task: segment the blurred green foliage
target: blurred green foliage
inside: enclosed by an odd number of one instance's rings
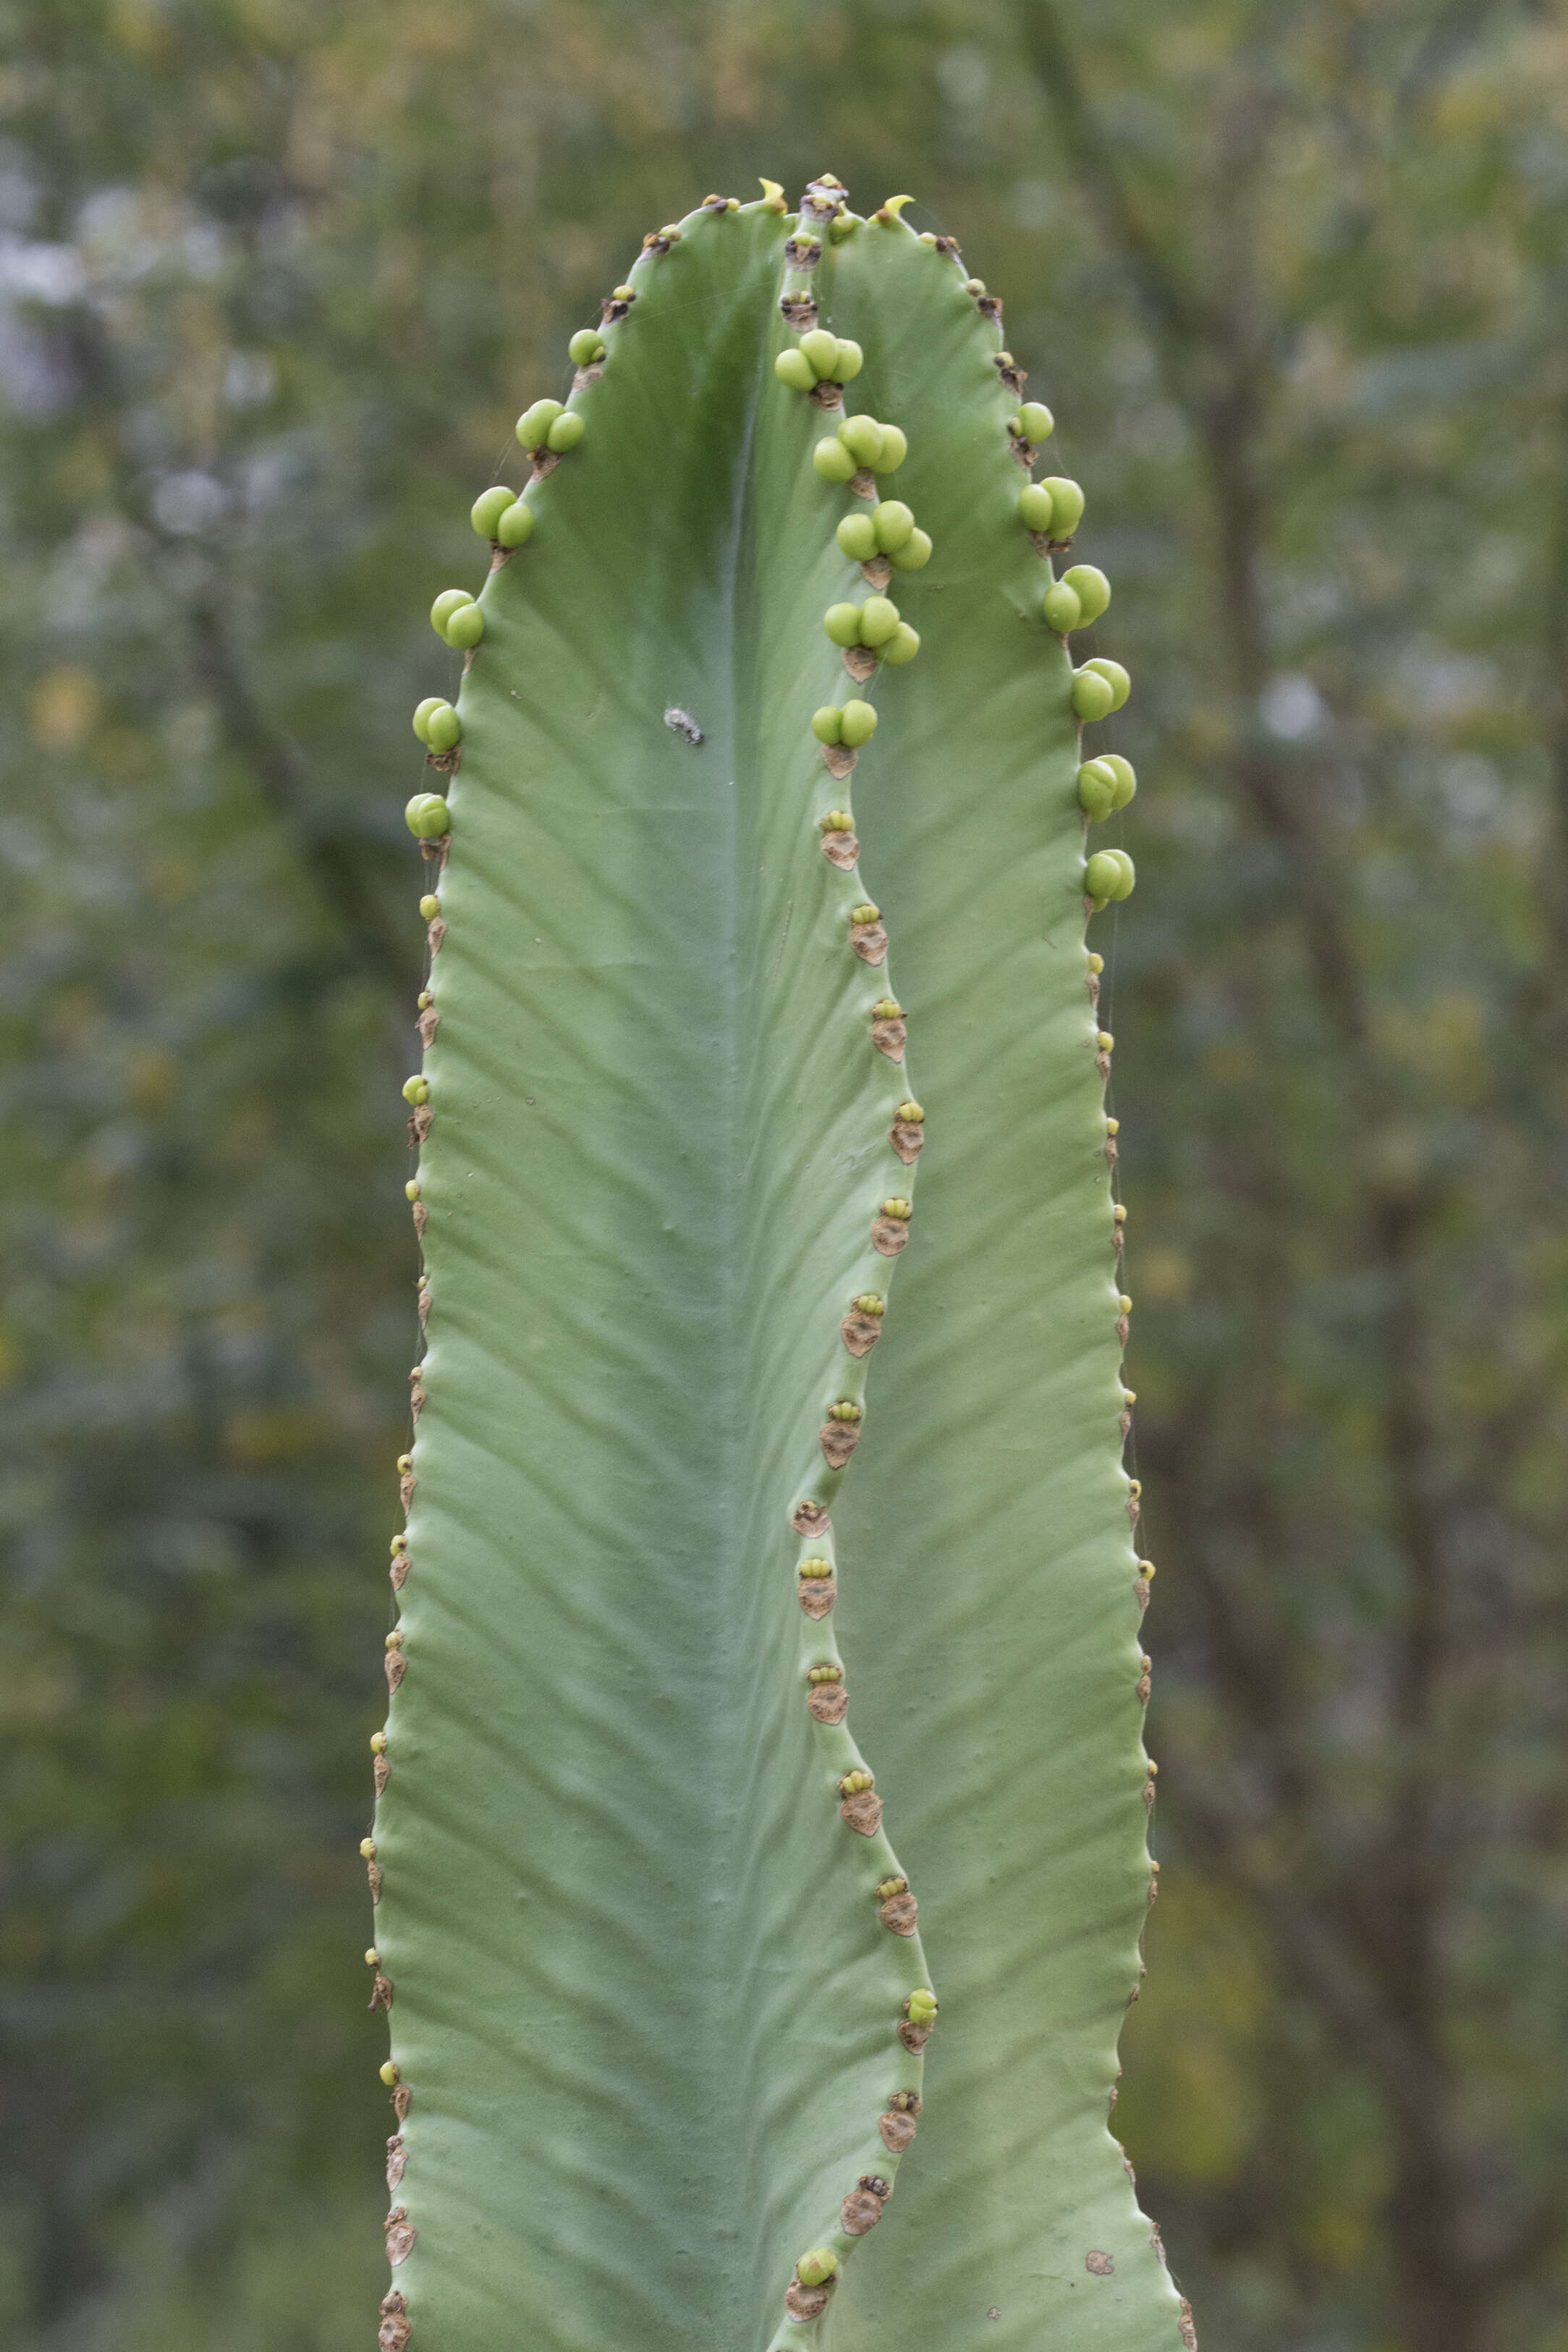
[[[1147,1546],[1163,1888],[1116,2119],[1207,2338],[1238,2352],[1563,2352],[1564,1804],[1564,982],[1568,975],[1568,19],[1562,6],[1217,0],[865,0],[863,6],[597,0],[9,0],[0,87],[0,392],[4,393],[5,1034],[5,1909],[0,1920],[0,2335],[26,2352],[329,2352],[368,2340],[380,2282],[381,2035],[364,2011],[362,1834],[416,1270],[400,1181],[418,874],[399,812],[422,774],[408,711],[449,681],[423,608],[480,563],[465,518],[527,399],[566,387],[565,346],[650,229],[706,194],[836,170],[862,207],[904,187],[1006,300],[1007,340],[1061,421],[1051,459],[1090,492],[1081,549],[1116,585],[1096,648],[1129,660],[1136,689],[1117,739],[1144,778],[1124,831],[1141,874],[1111,965]]]

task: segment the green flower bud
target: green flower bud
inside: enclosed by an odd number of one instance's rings
[[[403,1098],[412,1106],[419,1106],[428,1102],[430,1090],[427,1081],[421,1076],[415,1075],[407,1079],[402,1088]]]
[[[862,925],[876,922],[880,917],[880,909],[876,904],[868,900],[858,904],[850,910],[850,920],[852,925]]]
[[[427,921],[434,919],[441,911],[441,902],[439,897],[433,894],[427,894],[419,900],[419,913]]]
[[[837,341],[837,354],[832,373],[833,379],[842,384],[854,379],[861,372],[863,365],[863,353],[861,345],[852,340],[840,338]]]
[[[852,748],[858,749],[869,741],[876,730],[878,714],[871,705],[858,698],[852,698],[842,708],[841,741]]]
[[[471,592],[461,588],[453,588],[443,592],[436,597],[431,609],[431,622],[437,634],[444,636],[446,624],[452,614],[461,606],[474,601]]]
[[[612,299],[615,300],[631,301],[636,299],[636,289],[628,284],[622,284],[612,289]]]
[[[1046,535],[1052,535],[1054,507],[1051,492],[1045,483],[1031,483],[1019,495],[1018,506],[1019,520],[1030,531]]]
[[[1136,792],[1136,778],[1132,763],[1121,755],[1113,753],[1099,754],[1097,764],[1110,771],[1115,780],[1115,793],[1112,807],[1118,811],[1129,803]]]
[[[1054,427],[1053,416],[1048,407],[1038,402],[1024,403],[1012,422],[1021,437],[1031,444],[1039,444],[1050,436]]]
[[[1042,614],[1048,626],[1059,635],[1065,635],[1081,624],[1082,613],[1080,602],[1073,589],[1064,581],[1055,583],[1046,591],[1042,604]]]
[[[852,513],[844,517],[837,526],[836,538],[841,551],[853,562],[862,562],[870,561],[879,551],[873,516],[861,513]]]
[[[873,471],[879,474],[896,470],[906,458],[908,448],[907,439],[902,429],[891,425],[883,425],[880,429],[880,445],[878,454],[871,462]]]
[[[820,478],[831,483],[848,483],[856,468],[856,461],[851,450],[837,438],[825,438],[818,442],[813,452],[813,466]]]
[[[810,721],[811,730],[818,740],[825,745],[835,744],[841,740],[843,712],[839,707],[824,706],[816,710]]]
[[[859,607],[848,602],[840,602],[830,606],[824,615],[824,628],[831,642],[843,648],[860,643],[861,613]]]
[[[1113,810],[1115,803],[1116,778],[1106,763],[1100,759],[1081,764],[1077,775],[1078,798],[1081,806],[1094,822],[1103,821]]]
[[[1113,710],[1120,709],[1127,700],[1131,690],[1131,681],[1129,674],[1122,665],[1104,657],[1092,657],[1082,665],[1083,668],[1094,670],[1112,687],[1114,698],[1112,707]]]
[[[831,833],[848,834],[853,832],[853,818],[848,812],[833,809],[818,819],[819,829],[825,834]]]
[[[405,1185],[405,1198],[411,1202],[417,1202],[421,1196],[421,1187],[418,1179],[412,1179]]]
[[[401,2080],[400,2071],[393,2062],[388,2061],[382,2064],[379,2070],[379,2075],[383,2084],[390,2088],[397,2086]]]
[[[800,1560],[798,1567],[798,1573],[800,1577],[813,1580],[833,1577],[834,1566],[832,1561],[820,1556],[810,1556]]]
[[[801,2284],[808,2286],[821,2285],[837,2274],[838,2258],[831,2250],[823,2248],[810,2251],[800,2258],[796,2266],[796,2274]]]
[[[1111,600],[1111,585],[1104,573],[1092,565],[1076,564],[1062,574],[1065,583],[1071,587],[1079,599],[1085,625],[1097,619],[1106,609]]]
[[[1109,716],[1114,706],[1114,690],[1109,682],[1094,670],[1081,668],[1074,672],[1071,691],[1072,707],[1079,719],[1086,722],[1099,721]]]
[[[506,485],[497,485],[481,493],[471,509],[471,520],[474,530],[481,538],[493,541],[496,536],[496,525],[500,516],[513,501],[516,494]]]
[[[369,1744],[371,1753],[379,1755],[386,1751],[388,1745],[386,1735],[382,1730],[371,1736]]]
[[[876,1002],[872,1008],[873,1017],[880,1019],[891,1019],[902,1017],[903,1008],[897,1001],[889,996]]]
[[[888,598],[874,594],[867,597],[860,609],[859,623],[859,642],[873,649],[887,642],[896,633],[900,617],[897,608]]]
[[[789,388],[803,392],[811,391],[817,380],[809,358],[799,348],[790,348],[780,352],[775,360],[775,373],[778,379]]]
[[[915,1124],[923,1123],[925,1116],[922,1105],[911,1099],[902,1102],[896,1108],[894,1115],[896,1120]]]
[[[855,1296],[852,1302],[854,1308],[860,1313],[879,1318],[885,1311],[885,1300],[880,1294],[863,1293]]]
[[[551,425],[564,413],[564,404],[551,399],[542,399],[530,405],[517,420],[516,430],[517,440],[527,449],[535,449],[544,445]]]
[[[911,1992],[904,2005],[905,2012],[910,2021],[915,2023],[931,2021],[938,2014],[938,2004],[935,1994],[927,1989],[922,1988]]]
[[[874,532],[876,549],[890,555],[905,544],[915,528],[915,518],[912,509],[901,500],[892,499],[878,503],[869,519]]]
[[[883,1216],[906,1221],[912,1214],[911,1203],[906,1196],[891,1196],[881,1202],[879,1213]]]
[[[1083,893],[1097,902],[1124,899],[1130,895],[1133,886],[1132,862],[1124,852],[1102,849],[1087,859],[1083,876]]]
[[[814,380],[829,380],[833,378],[839,347],[837,339],[827,330],[819,328],[802,334],[798,348],[810,364]]]
[[[901,621],[893,637],[878,648],[880,658],[884,665],[897,667],[912,662],[920,649],[920,638],[918,633],[907,624]]]
[[[563,454],[576,447],[583,439],[586,430],[586,419],[579,413],[567,411],[560,415],[551,424],[547,436],[547,446],[553,453]]]
[[[586,328],[573,334],[568,344],[569,356],[580,367],[592,364],[604,355],[605,347],[598,330]]]
[[[369,1861],[375,1859],[376,1848],[373,1839],[368,1837],[361,1842],[360,1850],[361,1857]]]
[[[485,635],[486,618],[483,611],[476,601],[471,600],[457,608],[450,614],[444,633],[449,645],[459,649],[466,649],[477,646]]]
[[[1070,539],[1082,519],[1085,503],[1084,494],[1077,483],[1065,478],[1047,478],[1040,486],[1049,492],[1052,501],[1052,537],[1058,541]]]
[[[463,738],[463,726],[458,713],[449,702],[441,701],[430,714],[426,722],[425,740],[433,751],[439,754],[452,751]]]
[[[837,1664],[822,1664],[808,1669],[808,1681],[814,1685],[838,1684],[843,1680],[843,1668]]]
[[[509,550],[524,545],[533,531],[535,520],[533,508],[518,497],[507,509],[497,520],[494,536],[500,545]]]
[[[923,568],[929,562],[933,551],[933,541],[925,530],[916,526],[904,542],[889,559],[892,568],[899,572],[913,572]]]
[[[841,1798],[856,1794],[874,1787],[874,1777],[868,1769],[855,1769],[841,1776],[837,1784],[838,1792]]]
[[[845,1423],[858,1423],[863,1417],[863,1406],[852,1400],[842,1399],[831,1402],[827,1409],[828,1419]]]
[[[420,839],[440,839],[450,828],[450,815],[447,803],[439,794],[425,793],[413,797],[405,806],[405,821],[411,833]]]
[[[444,707],[442,697],[425,698],[417,707],[413,718],[413,729],[417,738],[423,741],[428,741],[426,728],[430,714],[436,709]]]
[[[874,419],[867,415],[855,415],[843,420],[838,429],[838,439],[853,457],[857,466],[874,467],[882,449],[883,431]]]

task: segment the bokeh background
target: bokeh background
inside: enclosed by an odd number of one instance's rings
[[[1006,339],[1060,421],[1050,461],[1089,490],[1079,549],[1116,583],[1101,643],[1135,673],[1122,737],[1144,780],[1127,830],[1141,877],[1112,950],[1139,1473],[1145,1481],[1162,1881],[1117,2119],[1210,2352],[1555,2352],[1568,2346],[1564,1464],[1568,1276],[1568,15],[1562,5],[1348,0],[9,0],[0,12],[0,394],[3,397],[4,1320],[0,2339],[26,2352],[339,2352],[367,2343],[382,2280],[382,2025],[365,2014],[363,1833],[414,1297],[402,1133],[420,930],[402,803],[422,776],[408,713],[447,677],[426,604],[480,562],[465,517],[525,402],[567,383],[564,347],[653,228],[704,196],[836,170],[863,209],[904,189],[1006,301]]]

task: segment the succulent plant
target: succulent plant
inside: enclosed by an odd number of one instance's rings
[[[389,2011],[394,2111],[381,2352],[497,2352],[502,2346],[854,2346],[916,2337],[927,2352],[1171,2352],[1191,2328],[1105,2123],[1149,1890],[1137,1490],[1122,1467],[1120,1234],[1087,911],[1132,887],[1131,860],[1085,841],[1132,794],[1132,770],[1080,738],[1125,689],[1116,663],[1072,663],[1047,602],[1086,628],[1111,593],[1092,565],[1051,569],[1084,512],[1076,483],[1019,484],[1052,423],[1000,344],[998,299],[893,199],[863,219],[828,175],[789,213],[775,185],[662,227],[569,352],[577,377],[518,420],[528,478],[475,501],[489,575],[435,597],[441,669],[413,723],[443,786],[409,801],[432,957],[407,1096],[424,1336],[391,1565],[397,1619],[374,1757],[372,2004]]]

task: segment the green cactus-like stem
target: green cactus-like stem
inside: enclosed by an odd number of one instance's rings
[[[412,1118],[428,1349],[418,1370],[373,1841],[375,2002],[390,2010],[394,2107],[382,2352],[497,2352],[501,2346],[872,2346],[907,2336],[957,2352],[990,2313],[987,2347],[1151,2352],[1188,2330],[1104,2123],[1147,1893],[1138,1579],[1119,1443],[1121,1338],[1093,973],[1086,970],[1080,727],[1071,657],[1042,608],[1051,570],[1019,516],[1017,371],[1000,380],[995,300],[971,293],[957,255],[818,182],[800,208],[710,202],[647,243],[566,400],[526,412],[530,529],[504,535],[483,588],[435,608],[454,647],[443,793],[410,812],[442,866]],[[869,495],[883,518],[898,609],[836,537]],[[829,479],[812,452],[848,415],[883,473]],[[873,602],[872,621],[847,645],[823,631],[831,606]]]

